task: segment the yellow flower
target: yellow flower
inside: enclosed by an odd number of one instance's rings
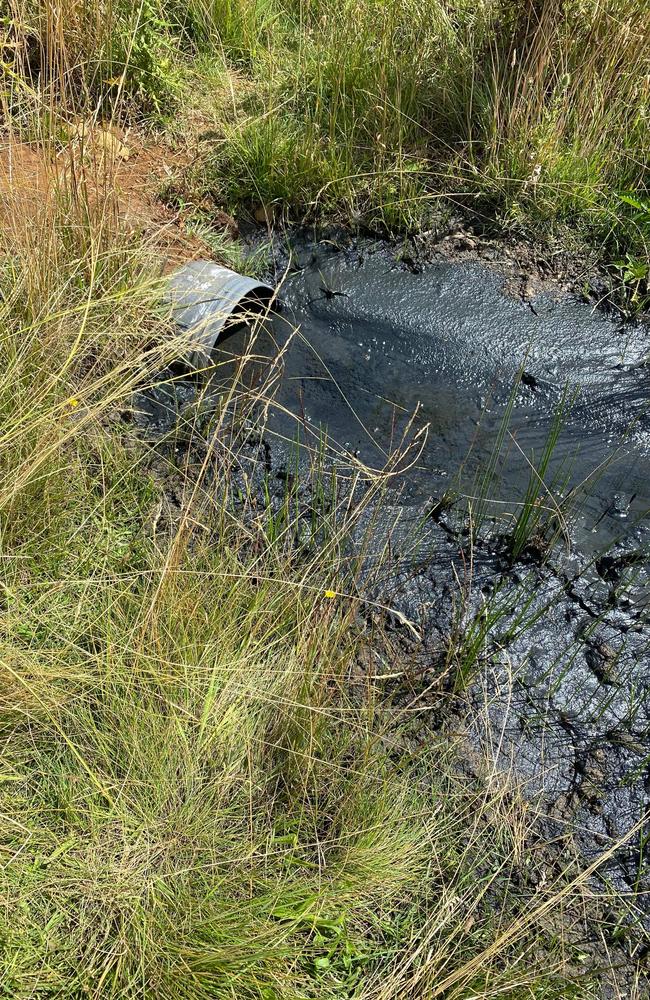
[[[69,407],[73,409],[79,406],[79,399],[75,397],[71,397],[68,401],[68,403]]]
[[[325,598],[332,599],[336,597],[336,592],[332,590],[325,590],[324,594]]]

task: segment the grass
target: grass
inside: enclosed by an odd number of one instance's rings
[[[505,536],[509,559],[513,564],[524,557],[542,563],[560,538],[570,549],[570,535],[569,524],[572,511],[589,482],[585,482],[568,489],[571,473],[572,456],[565,457],[560,463],[555,454],[567,417],[576,398],[565,388],[553,413],[545,441],[539,455],[525,453],[510,428],[515,400],[521,385],[521,370],[513,385],[485,468],[476,474],[473,488],[474,498],[468,498],[468,525],[472,536],[478,539],[487,532],[495,534],[494,525],[486,527],[489,512],[495,521],[494,513],[500,506],[505,513],[501,515],[507,524]],[[529,469],[529,478],[525,492],[514,511],[509,510],[507,499],[497,499],[499,492],[499,477],[512,454],[519,460],[523,460]]]
[[[611,261],[622,260],[618,276],[637,293],[635,282],[647,280],[648,215],[640,210],[648,196],[649,129],[648,50],[645,38],[645,4],[639,0],[583,4],[550,0],[537,4],[481,3],[470,8],[458,2],[388,3],[356,1],[309,4],[279,0],[242,0],[202,7],[205,38],[222,54],[225,73],[232,76],[231,98],[220,111],[214,137],[204,144],[199,164],[183,184],[189,192],[208,193],[231,209],[260,208],[275,219],[351,222],[390,232],[419,231],[438,225],[445,212],[460,207],[482,221],[495,217],[516,231],[565,233],[567,225],[598,246]]]
[[[647,280],[650,63],[644,0],[553,0],[515,5],[500,0],[468,6],[455,0],[389,3],[376,0],[306,3],[296,0],[194,0],[184,5],[147,0],[132,5],[116,0],[105,8],[64,3],[55,9],[34,0],[19,0],[4,21],[8,113],[18,120],[37,92],[57,121],[63,107],[83,113],[90,107],[179,121],[182,133],[194,127],[183,109],[199,104],[210,125],[193,169],[176,183],[182,197],[199,201],[208,193],[229,210],[245,207],[274,219],[351,221],[390,231],[417,231],[435,226],[449,206],[462,207],[480,219],[499,218],[500,224],[541,234],[567,233],[567,225],[600,248],[633,298],[643,295]]]
[[[592,998],[617,973],[586,937],[601,934],[606,956],[610,930],[592,876],[618,845],[584,869],[566,841],[553,852],[533,807],[490,759],[466,764],[467,748],[450,737],[419,739],[417,713],[384,699],[375,679],[360,668],[369,642],[357,576],[345,557],[347,532],[381,494],[382,478],[369,482],[364,502],[337,501],[338,483],[313,482],[310,541],[303,541],[293,489],[278,510],[264,503],[241,475],[239,445],[268,397],[235,379],[207,423],[183,414],[180,434],[155,447],[131,425],[133,398],[188,347],[170,327],[153,246],[123,227],[109,168],[98,178],[80,169],[70,134],[80,119],[160,120],[183,101],[188,78],[211,53],[211,86],[218,81],[220,137],[200,165],[200,178],[225,204],[260,203],[273,214],[336,211],[398,227],[422,224],[440,182],[453,193],[454,176],[489,177],[486,158],[475,176],[466,161],[488,156],[456,139],[471,124],[455,90],[480,97],[471,73],[477,44],[496,45],[494,11],[399,4],[279,4],[274,0],[206,4],[58,5],[17,0],[3,15],[3,117],[8,141],[28,138],[57,153],[42,198],[4,191],[0,239],[0,996],[8,998],[123,998],[275,1000],[436,998]],[[479,621],[448,661],[467,673],[486,650],[487,624]],[[221,257],[237,252],[198,211],[191,222]],[[435,169],[430,134],[449,128],[445,157]],[[641,998],[644,984],[632,972],[620,988]],[[488,625],[505,620],[497,600]]]

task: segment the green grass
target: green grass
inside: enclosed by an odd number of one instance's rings
[[[207,192],[230,210],[261,209],[276,219],[354,222],[389,231],[415,231],[435,225],[450,205],[461,206],[484,219],[540,235],[570,227],[601,248],[610,261],[621,261],[617,274],[638,298],[647,283],[648,223],[643,207],[648,196],[650,57],[645,35],[646,0],[555,0],[519,5],[497,0],[468,6],[458,0],[387,3],[383,0],[192,0],[187,4],[115,0],[110,6],[62,4],[56,11],[34,0],[22,0],[3,24],[14,58],[5,64],[7,113],[15,120],[38,99],[47,103],[54,121],[90,107],[161,118],[184,134],[197,126],[184,112],[200,103],[211,126],[192,171],[178,182],[184,196],[198,200]]]
[[[650,56],[644,41],[645,4],[636,0],[582,4],[549,1],[535,6],[485,2],[471,7],[457,2],[387,3],[358,0],[304,4],[287,0],[243,0],[202,6],[205,45],[220,55],[233,78],[233,99],[219,117],[219,137],[204,146],[203,162],[188,183],[190,190],[208,190],[230,208],[263,206],[277,218],[359,222],[387,231],[416,231],[437,224],[443,205],[460,205],[487,219],[499,217],[502,225],[543,233],[550,226],[571,225],[615,257],[623,248],[640,272],[647,257],[648,226],[632,203],[647,197],[650,132],[648,114]]]

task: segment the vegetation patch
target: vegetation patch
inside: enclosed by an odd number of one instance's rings
[[[189,189],[209,192],[225,206],[263,208],[272,218],[354,220],[385,231],[418,231],[436,225],[442,205],[463,206],[477,218],[498,215],[503,225],[540,233],[551,224],[576,226],[615,260],[624,255],[631,281],[646,279],[648,227],[642,208],[648,193],[648,55],[644,3],[505,3],[465,4],[349,2],[308,4],[243,2],[218,6],[210,36],[223,53],[225,72],[236,72],[230,105],[221,113],[216,137],[207,142]]]
[[[93,106],[175,119],[202,94],[213,123],[196,166],[181,186],[199,199],[208,191],[223,207],[260,209],[270,218],[354,220],[389,231],[422,230],[438,218],[441,203],[463,205],[479,215],[497,213],[504,225],[529,228],[569,222],[603,247],[632,284],[647,280],[648,115],[650,70],[645,0],[505,2],[457,3],[363,0],[303,4],[297,0],[197,0],[185,5],[147,2],[50,6],[21,0],[4,19],[8,113],[14,116],[37,95],[47,97],[54,113]]]

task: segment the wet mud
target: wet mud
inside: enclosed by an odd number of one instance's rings
[[[558,832],[570,825],[584,854],[593,857],[626,833],[650,806],[650,633],[648,629],[650,517],[650,331],[641,324],[625,323],[547,283],[525,299],[512,294],[504,273],[479,261],[399,261],[391,247],[367,241],[341,249],[327,241],[319,244],[295,243],[290,256],[278,260],[283,308],[266,334],[269,355],[287,345],[282,377],[265,436],[264,469],[280,503],[289,467],[300,478],[300,443],[313,445],[324,433],[368,468],[381,468],[396,449],[411,441],[417,444],[384,497],[379,518],[372,526],[381,553],[391,552],[390,567],[373,576],[372,552],[367,556],[369,588],[397,612],[391,627],[420,668],[419,683],[424,691],[443,664],[473,746],[516,775]],[[512,529],[551,436],[557,436],[538,494],[553,497],[559,512],[553,539],[523,546],[518,559],[512,560]],[[625,893],[650,891],[649,866],[638,837],[606,870],[609,881]],[[165,391],[175,398],[140,400],[142,419],[163,428],[195,391],[191,379]],[[221,361],[239,356],[249,335],[241,330],[221,345]],[[461,650],[450,668],[449,648],[452,638]],[[473,643],[484,624],[484,641]]]
[[[528,455],[541,453],[558,409],[564,410],[561,437],[555,452],[548,483],[568,479],[566,489],[584,483],[574,527],[583,548],[600,549],[637,523],[642,536],[648,527],[647,513],[650,503],[650,357],[650,337],[644,328],[609,318],[584,303],[549,290],[525,302],[505,292],[503,275],[479,263],[441,262],[421,266],[416,273],[382,248],[371,247],[336,252],[328,246],[299,250],[282,290],[287,324],[300,328],[287,358],[281,401],[314,425],[326,426],[331,436],[370,465],[381,465],[417,406],[416,426],[428,425],[428,440],[417,469],[411,471],[405,488],[416,504],[427,494],[436,496],[454,484],[468,492],[489,462],[509,398],[515,394],[506,447],[490,482],[491,501],[515,504],[525,493],[531,470],[520,449]]]

